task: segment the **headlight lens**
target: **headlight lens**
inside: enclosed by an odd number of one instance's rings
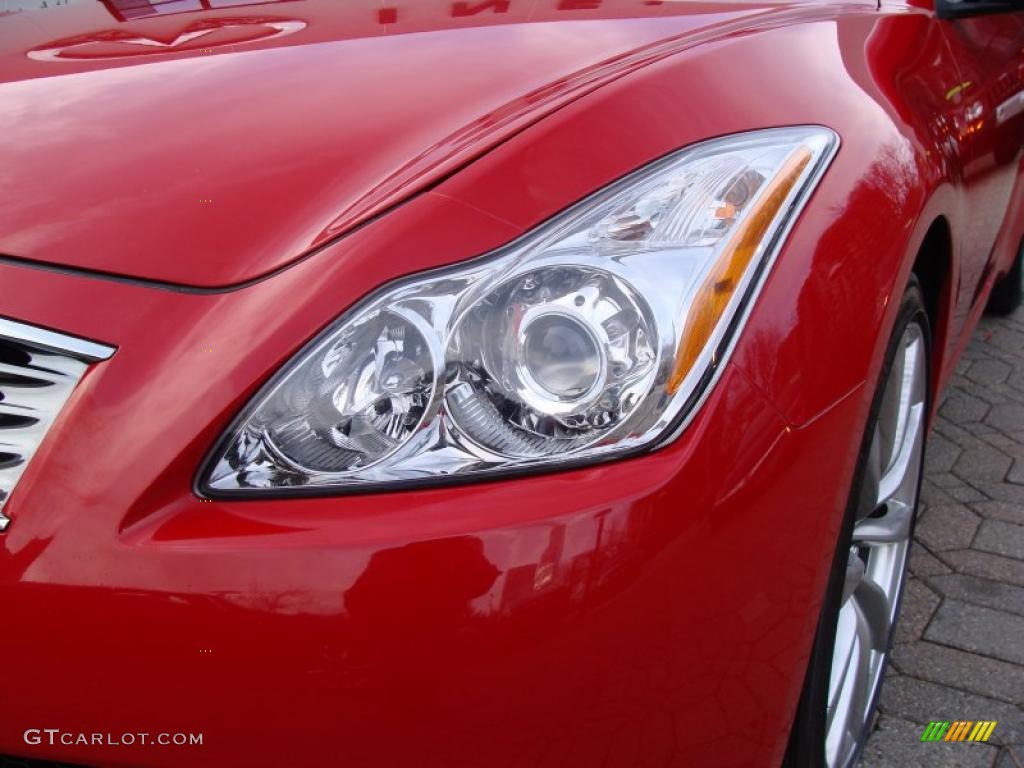
[[[503,456],[520,459],[565,455],[595,442],[627,419],[649,390],[656,374],[657,352],[654,345],[656,323],[647,304],[627,282],[607,270],[561,265],[528,271],[505,280],[467,310],[456,327],[447,359],[455,361],[444,404],[459,432],[471,442]]]
[[[603,190],[498,253],[457,267],[431,272],[386,288],[340,319],[284,367],[243,412],[215,450],[199,487],[214,496],[298,488],[349,489],[590,461],[654,446],[676,432],[709,386],[786,227],[809,194],[839,142],[831,131],[817,126],[766,130],[705,142],[662,159]]]

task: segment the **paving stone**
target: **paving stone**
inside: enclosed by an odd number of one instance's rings
[[[943,553],[943,561],[956,571],[966,573],[993,580],[1001,581],[1019,586],[1024,586],[1024,562],[1014,559],[975,550],[958,550]]]
[[[930,478],[926,476],[922,481],[921,494],[921,503],[926,506],[941,503],[952,503],[956,501],[947,493],[932,482]]]
[[[965,691],[1013,703],[1020,701],[1024,686],[1024,668],[1019,666],[980,655],[928,642],[916,642],[895,646],[892,652],[891,663],[905,676],[929,681]]]
[[[968,391],[974,396],[992,406],[1018,403],[1019,399],[1015,391],[1011,388],[1002,385],[984,386],[971,383],[968,387]],[[966,429],[970,429],[974,423],[964,425]]]
[[[974,539],[981,520],[974,512],[964,505],[937,505],[929,507],[918,521],[915,530],[916,538],[934,552],[969,548]]]
[[[948,495],[950,490],[954,488],[961,488],[966,486],[965,482],[960,478],[950,472],[948,473],[934,473],[929,475],[929,480],[938,488],[942,490]]]
[[[980,384],[989,385],[1005,382],[1013,370],[1011,366],[1003,362],[989,358],[975,361],[971,366],[966,374],[967,378]]]
[[[976,397],[984,400],[993,406],[998,406],[1010,402],[1022,402],[1022,395],[1018,390],[1005,382],[1001,382],[993,384],[977,384],[973,382],[968,386],[968,391]]]
[[[904,643],[919,640],[941,601],[940,597],[921,580],[913,578],[906,582],[901,604],[899,621],[896,628],[895,643]]]
[[[945,564],[930,552],[918,541],[912,542],[908,568],[913,575],[920,577],[939,574],[950,573],[951,569]]]
[[[964,487],[949,489],[948,493],[955,500],[962,503],[973,503],[988,500],[990,497],[973,487],[965,485]]]
[[[1001,431],[988,433],[982,437],[986,442],[1000,450],[1007,455],[1016,459],[1024,458],[1024,443],[1012,437]]]
[[[984,501],[971,504],[971,508],[984,518],[989,519],[1001,520],[1020,525],[1024,525],[1024,506],[1009,503],[1001,501]]]
[[[990,334],[986,340],[987,343],[1000,350],[1014,354],[1019,354],[1021,349],[1024,349],[1024,332],[1018,331],[1008,327],[993,326]]]
[[[940,472],[950,473],[962,450],[952,441],[934,432],[929,439],[927,444],[925,470],[928,474]]]
[[[979,437],[972,435],[965,427],[967,422],[961,423],[955,423],[940,416],[935,425],[935,432],[946,437],[958,445],[962,450],[976,448],[984,447],[989,444]]]
[[[1007,475],[1013,460],[1001,451],[990,446],[984,447],[963,451],[955,463],[952,472],[958,477],[976,483],[1001,483]]]
[[[980,336],[984,329],[979,327],[979,333],[975,334],[964,349],[962,359],[973,360],[984,359],[988,359],[990,356],[989,350],[985,347],[984,341]],[[959,369],[964,366],[962,362],[956,367]]]
[[[974,394],[974,389],[979,386],[965,375],[955,371],[950,378],[947,385],[947,391],[957,390],[964,391]]]
[[[996,483],[985,486],[986,496],[990,499],[1004,501],[1022,506],[1024,506],[1024,486],[1006,483]]]
[[[999,520],[984,520],[981,525],[973,542],[972,548],[1022,560],[1024,560],[1024,526],[1019,525]]]
[[[988,423],[1001,429],[1021,429],[1024,425],[1024,405],[1016,403],[992,406],[984,420]]]
[[[1007,483],[1008,482],[1024,485],[1024,458],[1017,458],[1006,478]]]
[[[978,422],[985,420],[989,413],[991,407],[982,400],[959,389],[952,389],[944,400],[939,412],[948,420],[959,423]]]
[[[992,768],[999,753],[998,747],[990,744],[957,744],[941,742],[931,743],[920,742],[924,725],[899,718],[882,716],[866,745],[859,763],[860,768],[945,768]]]
[[[933,720],[994,720],[998,723],[990,739],[993,744],[1017,744],[1024,740],[1024,715],[1016,705],[911,677],[904,674],[892,680],[887,681],[882,690],[880,708],[883,715],[899,717],[923,725]],[[952,765],[949,763],[934,763],[933,765]],[[917,739],[920,739],[921,731],[917,731]]]
[[[985,439],[990,435],[996,435],[1001,434],[998,429],[983,422],[976,422],[963,425],[965,429],[972,434]]]
[[[1005,401],[1012,401],[1020,404],[1024,404],[1024,393],[1007,383],[1000,383],[991,385],[984,387],[985,391],[990,392],[997,395]]]
[[[1024,617],[947,598],[935,613],[924,634],[925,639],[970,651],[977,652],[1002,660],[1024,665],[1024,643],[1020,642],[1024,635]]]
[[[1013,613],[1024,616],[1024,588],[963,574],[949,573],[933,575],[925,580],[928,586],[942,596]],[[1024,683],[1019,690],[1024,699]]]

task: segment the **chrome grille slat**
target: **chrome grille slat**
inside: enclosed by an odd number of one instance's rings
[[[5,504],[42,441],[90,363],[107,358],[115,352],[112,347],[0,318],[0,531],[5,530],[11,520],[3,514]]]
[[[12,415],[25,414],[29,414],[38,410],[38,408],[22,403],[6,403],[0,400],[0,414],[8,414]]]
[[[0,363],[0,381],[10,386],[20,388],[33,388],[39,386],[46,386],[47,383],[22,367],[3,363]]]

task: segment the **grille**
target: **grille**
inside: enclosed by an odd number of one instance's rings
[[[63,406],[90,363],[107,358],[114,352],[113,348],[5,319],[0,318],[0,531],[5,530],[11,520],[4,514],[4,507],[29,462]]]

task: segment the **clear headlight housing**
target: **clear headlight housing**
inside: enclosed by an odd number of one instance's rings
[[[661,159],[579,203],[511,245],[471,262],[405,279],[383,289],[343,316],[289,362],[255,397],[219,443],[201,477],[200,490],[211,495],[238,495],[290,489],[357,489],[591,462],[660,445],[677,435],[713,381],[781,239],[838,145],[836,135],[821,126],[763,130],[704,142]]]

